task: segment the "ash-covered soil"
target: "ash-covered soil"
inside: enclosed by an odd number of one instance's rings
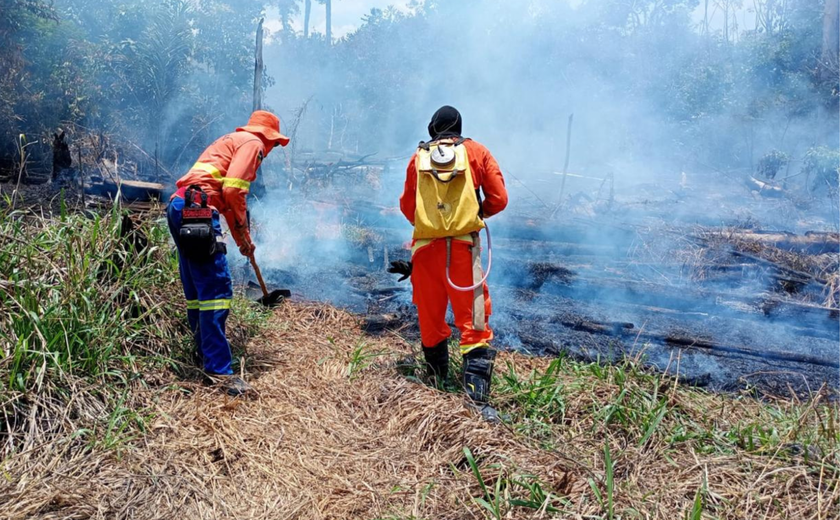
[[[753,390],[775,394],[810,394],[824,385],[840,389],[840,316],[828,297],[832,288],[825,284],[840,262],[839,253],[796,256],[795,271],[787,264],[772,262],[783,255],[767,256],[770,260],[739,254],[738,244],[707,240],[708,232],[732,227],[780,230],[795,233],[831,230],[832,208],[817,200],[804,209],[799,201],[767,200],[722,178],[700,190],[685,186],[659,189],[660,198],[654,198],[655,185],[625,186],[611,202],[599,199],[597,193],[573,197],[554,215],[533,189],[511,186],[511,205],[505,213],[489,221],[493,239],[493,270],[489,282],[494,311],[491,323],[497,335],[496,347],[534,354],[616,362],[628,357],[675,376],[687,383],[719,391]],[[364,316],[369,334],[394,334],[419,343],[419,335],[409,282],[400,283],[385,270],[389,261],[409,258],[410,228],[396,208],[397,194],[371,196],[358,186],[290,207],[286,213],[263,215],[276,238],[270,242],[271,251],[259,250],[266,276],[274,285],[291,288],[298,298],[327,301]],[[392,172],[393,183],[398,191],[399,172]],[[309,241],[307,231],[317,236]]]

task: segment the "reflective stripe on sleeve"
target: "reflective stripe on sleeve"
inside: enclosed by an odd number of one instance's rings
[[[235,188],[244,190],[249,191],[251,183],[242,179],[230,178],[224,178],[223,183],[223,187]]]
[[[199,310],[203,311],[218,310],[227,310],[231,308],[232,299],[217,299],[215,300],[199,301]]]
[[[196,162],[191,169],[203,171],[210,174],[213,177],[217,179],[222,179],[222,175],[220,170],[211,164],[207,163],[200,162]]]
[[[197,300],[188,300],[186,301],[187,305],[187,309],[190,310],[199,309],[199,301]]]

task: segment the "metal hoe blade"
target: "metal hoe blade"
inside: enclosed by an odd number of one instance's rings
[[[256,300],[259,303],[267,307],[272,307],[277,305],[287,298],[291,297],[291,291],[283,289],[274,290],[269,293],[253,254],[249,258],[249,259],[254,270],[262,291],[263,296]]]
[[[256,300],[259,303],[267,307],[273,307],[280,304],[284,300],[291,297],[291,291],[284,289],[278,289],[272,291],[268,294],[261,297]]]

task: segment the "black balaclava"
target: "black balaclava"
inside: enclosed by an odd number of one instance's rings
[[[447,138],[460,137],[462,130],[462,121],[460,113],[454,107],[446,105],[437,110],[433,116],[428,126],[429,134],[433,140],[437,140]]]

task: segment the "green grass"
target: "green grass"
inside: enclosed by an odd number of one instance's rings
[[[11,392],[25,392],[47,379],[75,376],[113,379],[126,378],[125,367],[135,361],[135,354],[159,354],[185,331],[173,318],[180,310],[171,292],[178,282],[175,260],[166,247],[164,229],[160,226],[148,226],[137,233],[148,238],[148,246],[137,252],[129,238],[120,238],[121,217],[114,213],[89,217],[80,215],[63,216],[60,221],[36,220],[12,213],[0,215],[0,284],[0,303],[6,312],[0,323],[0,341],[4,346],[4,358],[13,359],[0,370],[3,386]]]
[[[497,408],[512,418],[508,424],[524,441],[547,451],[563,453],[568,442],[586,439],[586,444],[599,443],[602,447],[600,467],[591,467],[592,474],[587,479],[593,501],[597,504],[604,519],[635,517],[635,509],[620,507],[623,489],[634,491],[646,488],[646,483],[632,483],[618,477],[616,468],[633,464],[634,459],[646,464],[680,467],[688,453],[711,457],[747,456],[764,458],[765,464],[800,465],[809,475],[840,475],[840,412],[830,393],[821,393],[804,402],[785,400],[763,402],[751,397],[717,395],[675,384],[673,380],[630,362],[612,365],[578,362],[563,357],[524,365],[537,368],[523,369],[522,359],[508,358],[495,373],[493,397]],[[683,518],[698,519],[711,514],[705,479],[693,498],[693,505]],[[482,507],[493,503],[484,496]]]
[[[829,454],[840,446],[838,407],[823,403],[787,404],[783,406],[763,405],[751,398],[733,399],[731,410],[725,408],[728,401],[695,389],[674,385],[673,380],[651,372],[631,363],[606,366],[595,363],[582,363],[560,358],[553,360],[543,369],[519,375],[509,361],[504,370],[499,370],[494,379],[494,395],[501,408],[511,413],[513,426],[524,431],[533,430],[533,422],[539,422],[547,427],[543,433],[550,436],[561,430],[562,425],[573,421],[578,429],[585,428],[588,435],[599,437],[607,435],[642,449],[654,444],[675,448],[691,442],[706,452],[731,453],[735,450],[745,450],[751,453],[774,453],[785,445],[803,445]],[[751,403],[760,413],[757,417],[733,413],[740,409],[739,403]],[[574,417],[570,417],[570,408],[575,408]]]
[[[174,250],[170,245],[168,231],[163,220],[142,219],[132,232],[123,231],[124,215],[117,209],[98,214],[69,213],[62,203],[59,215],[53,218],[32,215],[21,211],[0,210],[0,335],[0,436],[10,436],[14,442],[4,444],[6,451],[56,432],[50,416],[60,413],[64,403],[94,407],[89,420],[71,435],[98,447],[113,448],[141,433],[151,417],[133,398],[133,389],[147,387],[146,376],[189,365],[193,347],[186,322],[184,302]],[[250,302],[235,300],[232,328],[251,335],[261,328],[266,313]],[[76,413],[88,415],[81,407]]]
[[[481,496],[473,497],[474,503],[481,508],[483,514],[497,520],[515,517],[510,515],[516,511],[541,511],[552,515],[568,513],[571,507],[571,503],[559,494],[549,489],[537,476],[529,474],[518,474],[506,468],[500,464],[489,464],[488,468],[498,473],[493,482],[486,482],[481,471],[481,466],[469,448],[464,446],[463,452],[468,467],[481,492]]]

